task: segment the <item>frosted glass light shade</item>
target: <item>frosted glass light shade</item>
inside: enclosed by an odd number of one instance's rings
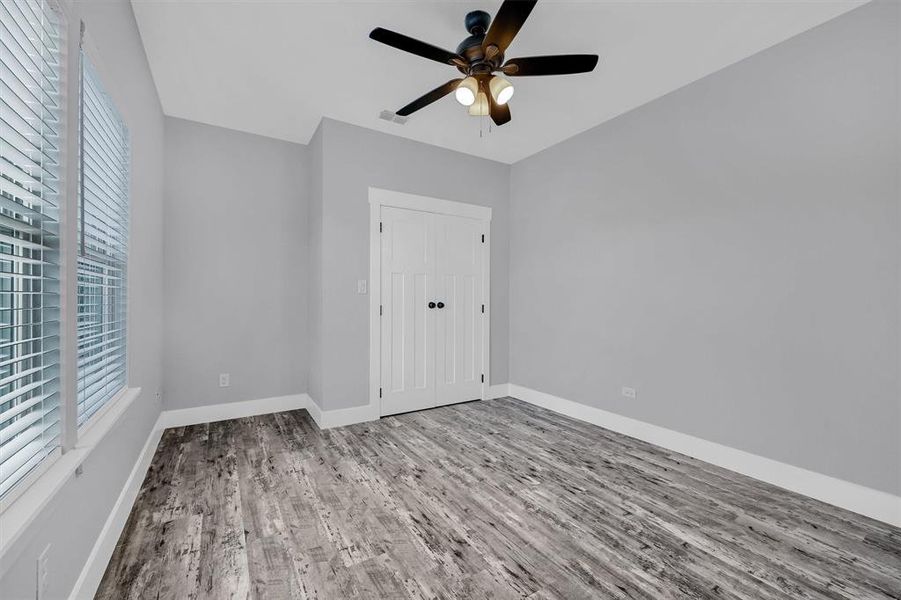
[[[514,92],[514,88],[510,82],[503,78],[498,76],[493,76],[489,83],[490,92],[497,103],[501,105],[506,104],[512,97]]]
[[[475,78],[470,76],[463,79],[457,87],[455,91],[455,96],[458,102],[465,106],[470,106],[475,102],[478,91],[478,83]]]
[[[472,116],[489,116],[489,104],[487,96],[484,92],[479,92],[473,104],[469,106],[469,114]]]

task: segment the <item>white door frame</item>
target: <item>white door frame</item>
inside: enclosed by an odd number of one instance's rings
[[[491,307],[490,296],[490,223],[492,216],[492,208],[370,187],[369,192],[370,214],[370,275],[370,369],[369,404],[373,414],[382,415],[380,394],[381,382],[381,245],[380,216],[382,206],[387,206],[476,219],[484,222],[483,267],[482,286],[485,303],[482,332],[482,372],[485,378],[481,385],[481,400],[486,398],[490,380],[490,357],[489,352]]]

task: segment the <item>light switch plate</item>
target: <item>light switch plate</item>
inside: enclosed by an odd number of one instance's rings
[[[366,279],[362,279],[357,281],[357,294],[364,295],[368,293],[368,283]]]

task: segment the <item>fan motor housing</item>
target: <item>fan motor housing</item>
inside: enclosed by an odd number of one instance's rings
[[[489,13],[477,9],[466,14],[464,22],[466,30],[473,36],[481,34],[482,36],[487,32],[491,19]]]
[[[471,61],[471,57],[474,53],[474,49],[478,48],[480,56],[482,54],[481,49],[481,45],[484,38],[484,33],[476,35],[471,35],[462,41],[457,47],[456,52]]]
[[[503,61],[503,53],[497,53],[489,60],[485,60],[485,52],[482,46],[487,31],[491,22],[490,14],[484,11],[478,10],[467,13],[465,20],[465,26],[470,35],[457,46],[456,52],[465,59],[468,64],[468,69],[458,64],[458,69],[465,74],[489,73],[497,69]]]

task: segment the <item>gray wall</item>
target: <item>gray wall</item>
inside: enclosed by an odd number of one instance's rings
[[[896,3],[876,3],[859,9],[516,164],[512,174],[510,359],[511,382],[885,491],[899,493],[899,397],[899,306],[899,23]],[[638,400],[621,398],[620,387],[637,387]]]
[[[368,296],[356,294],[356,280],[369,278],[369,215],[368,190],[369,186],[488,206],[493,208],[491,256],[491,383],[507,383],[508,330],[509,200],[509,166],[324,118],[321,125],[323,166],[322,193],[322,284],[321,395],[314,398],[325,411],[367,404],[369,367]]]
[[[69,10],[69,21],[74,24],[70,48],[77,50],[78,20],[83,19],[100,57],[105,84],[128,125],[132,146],[131,185],[131,227],[129,257],[129,384],[144,390],[87,460],[82,475],[67,482],[17,544],[6,553],[0,569],[0,598],[7,600],[35,598],[36,558],[50,544],[48,598],[64,598],[74,584],[160,412],[163,286],[162,236],[163,116],[128,0],[113,0],[105,2],[74,3]]]
[[[308,177],[309,166],[306,146],[177,119],[166,118],[165,245],[165,409],[175,409],[307,392],[307,299],[309,282]],[[230,373],[230,387],[219,388],[218,374]]]

